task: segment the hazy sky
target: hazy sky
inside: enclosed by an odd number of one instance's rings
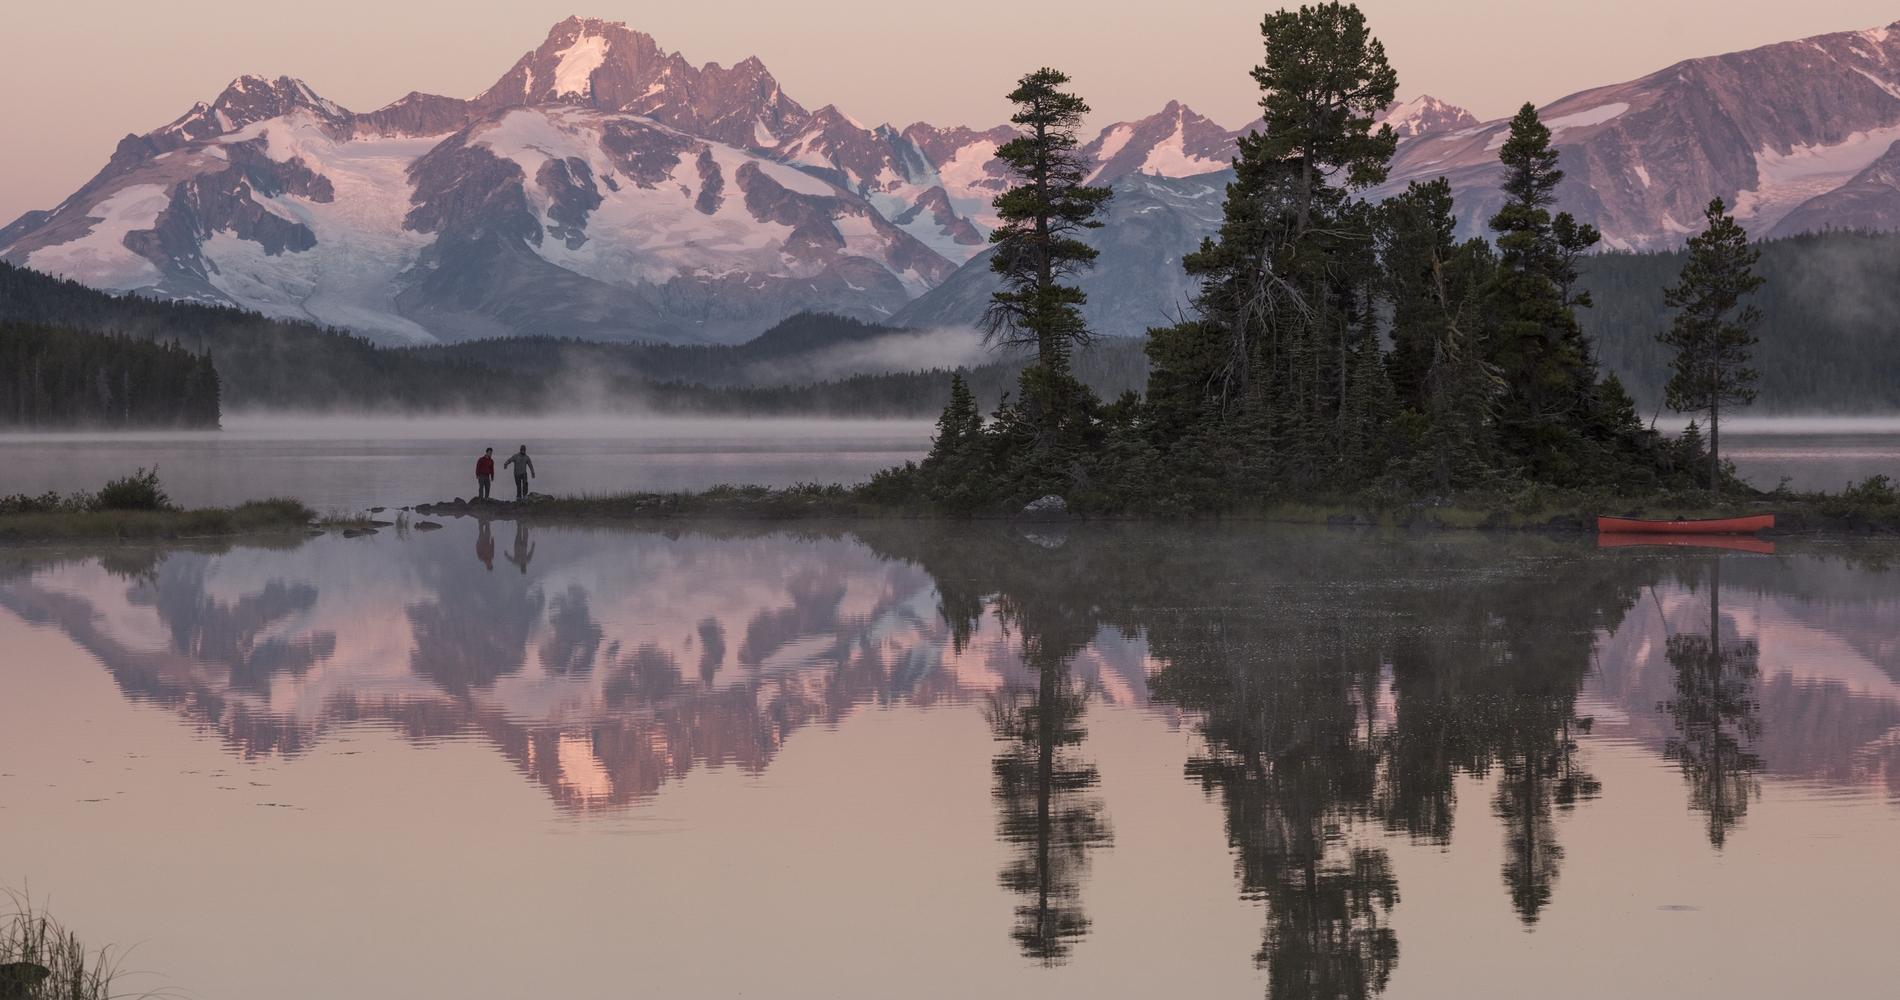
[[[678,0],[666,4],[613,0],[336,0],[313,4],[262,5],[250,0],[8,0],[0,15],[0,222],[60,202],[101,167],[122,135],[161,127],[244,73],[302,77],[315,91],[354,110],[373,110],[413,90],[468,97],[486,88],[569,13],[623,21],[697,64],[761,57],[791,96],[811,109],[833,102],[862,122],[994,125],[1008,115],[1002,95],[1016,75],[1045,64],[1066,70],[1096,110],[1094,125],[1149,115],[1174,98],[1232,128],[1254,117],[1257,93],[1246,72],[1259,60],[1258,22],[1272,0],[958,0],[948,3],[820,3],[779,0]],[[1527,99],[1543,104],[1578,90],[1630,79],[1682,59],[1894,21],[1900,8],[1873,0],[1599,0],[1590,4],[1536,0],[1360,0],[1400,75],[1402,98],[1426,92],[1492,119]]]

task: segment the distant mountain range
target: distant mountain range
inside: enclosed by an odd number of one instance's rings
[[[414,93],[374,113],[349,112],[292,78],[243,77],[164,128],[124,139],[104,169],[63,203],[0,228],[0,259],[110,290],[238,306],[348,328],[383,343],[431,343],[516,334],[717,344],[742,340],[803,309],[916,326],[972,323],[993,287],[980,258],[1007,175],[992,153],[1010,128],[862,125],[832,105],[811,112],[784,93],[760,60],[697,67],[623,24],[570,17],[482,94],[466,99]],[[1678,64],[1639,80],[1569,96],[1544,109],[1568,174],[1559,205],[1600,226],[1611,248],[1679,246],[1710,197],[1723,196],[1758,237],[1827,228],[1900,228],[1900,30],[1834,34]],[[1230,131],[1174,101],[1150,118],[1106,126],[1085,148],[1093,181],[1118,191],[1108,226],[1093,235],[1104,254],[1089,287],[1091,320],[1106,333],[1135,334],[1185,305],[1190,290],[1178,260],[1215,226],[1236,140],[1259,123]],[[1452,180],[1464,231],[1477,236],[1498,203],[1496,154],[1506,128],[1425,95],[1383,114],[1403,139],[1389,180],[1371,198],[1444,174]]]

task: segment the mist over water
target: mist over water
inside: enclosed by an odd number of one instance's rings
[[[934,426],[926,420],[747,419],[609,415],[397,417],[239,414],[225,417],[223,431],[38,433],[0,435],[0,494],[88,491],[137,467],[159,466],[162,484],[174,501],[188,506],[229,505],[272,496],[293,496],[320,511],[402,506],[474,495],[473,465],[485,447],[494,447],[498,460],[526,444],[535,464],[534,491],[558,495],[701,489],[724,483],[786,486],[801,482],[854,484],[885,467],[924,455]],[[497,483],[496,496],[512,495],[512,483]]]
[[[1876,474],[1900,480],[1900,416],[1811,416],[1807,417],[1739,417],[1722,421],[1721,454],[1735,463],[1739,475],[1760,490],[1773,490],[1786,475],[1790,489],[1836,491]]]
[[[583,413],[530,416],[349,416],[240,413],[226,416],[222,431],[60,432],[0,434],[0,494],[88,491],[140,467],[159,466],[164,487],[176,502],[190,506],[229,505],[272,496],[293,496],[321,511],[403,506],[473,495],[473,463],[488,446],[501,458],[526,444],[536,464],[535,491],[557,495],[703,489],[724,483],[787,486],[800,482],[857,484],[877,470],[924,456],[934,430],[933,421],[805,418],[733,418]],[[1900,417],[1741,418],[1723,422],[1723,453],[1756,488],[1772,490],[1785,474],[1792,488],[1834,490],[1877,473],[1900,479]],[[497,495],[510,495],[512,482],[496,484]],[[1659,424],[1667,434],[1680,431],[1676,424]]]

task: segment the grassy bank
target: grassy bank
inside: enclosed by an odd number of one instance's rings
[[[0,542],[15,542],[78,539],[185,539],[304,531],[316,515],[311,509],[295,499],[278,498],[249,502],[230,508],[61,510],[0,514]]]
[[[1881,481],[1839,494],[1780,492],[1746,496],[1684,491],[1634,498],[1610,492],[1529,487],[1512,492],[1480,491],[1417,500],[1370,493],[1267,502],[1179,520],[1247,521],[1424,528],[1434,530],[1594,530],[1598,514],[1663,519],[1731,517],[1775,513],[1777,533],[1900,533],[1900,499]],[[419,515],[550,521],[704,519],[773,520],[861,518],[952,518],[925,506],[895,506],[868,501],[862,488],[804,484],[782,489],[759,486],[719,486],[701,492],[637,492],[594,496],[538,497],[522,502],[452,502],[418,506]],[[972,519],[1011,519],[1021,516],[1020,506],[977,512]],[[1159,518],[1089,514],[1075,520],[1164,520]]]

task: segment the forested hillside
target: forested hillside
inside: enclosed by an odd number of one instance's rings
[[[1752,299],[1764,313],[1753,358],[1762,375],[1755,413],[1824,412],[1891,412],[1900,408],[1900,233],[1831,232],[1760,242],[1761,258],[1754,270],[1767,281]],[[1687,251],[1639,254],[1612,253],[1595,256],[1582,263],[1582,284],[1592,292],[1595,308],[1578,310],[1585,330],[1596,338],[1602,367],[1618,373],[1645,418],[1654,413],[1669,372],[1670,349],[1654,340],[1671,322],[1663,303],[1663,288],[1676,282]]]
[[[714,347],[590,342],[565,338],[508,338],[429,348],[385,349],[345,331],[273,319],[239,309],[118,296],[0,262],[0,320],[50,326],[122,336],[92,338],[104,344],[179,344],[182,355],[208,355],[220,379],[225,411],[248,409],[532,412],[584,408],[718,414],[907,417],[935,415],[949,401],[952,368],[920,366],[913,371],[759,385],[760,366],[883,338],[928,335],[825,314],[799,313],[746,344]],[[1077,358],[1077,374],[1108,398],[1144,384],[1147,364],[1139,341],[1110,338]],[[1021,358],[1006,358],[965,371],[980,400],[994,405],[1027,363]],[[9,361],[6,373],[17,374],[19,366]]]
[[[88,427],[161,427],[216,428],[219,424],[219,379],[210,357],[179,346],[121,335],[92,333],[48,324],[0,321],[0,426],[24,428]]]

